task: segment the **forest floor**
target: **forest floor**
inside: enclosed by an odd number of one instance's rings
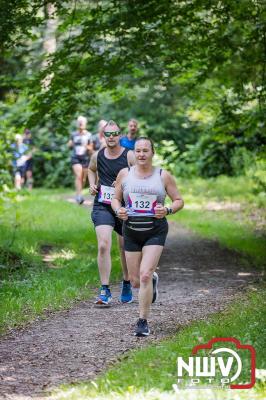
[[[171,220],[167,242],[159,266],[159,300],[153,304],[149,322],[152,334],[146,338],[134,338],[133,331],[138,315],[138,304],[136,300],[131,305],[119,304],[118,299],[120,290],[119,285],[112,285],[113,302],[111,307],[103,308],[95,306],[92,299],[77,303],[69,310],[52,313],[44,320],[39,320],[22,329],[13,330],[0,339],[1,364],[0,369],[0,399],[42,399],[53,389],[64,383],[72,383],[91,380],[104,371],[123,354],[131,349],[143,346],[170,336],[192,321],[206,318],[211,314],[222,310],[245,288],[259,279],[260,272],[241,264],[239,253],[222,248],[218,242],[200,238]],[[138,292],[134,292],[136,299]]]

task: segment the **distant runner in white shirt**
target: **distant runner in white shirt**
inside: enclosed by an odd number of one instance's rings
[[[74,173],[75,179],[76,199],[77,203],[81,204],[85,201],[82,195],[82,189],[86,181],[90,156],[93,150],[93,145],[91,141],[92,134],[86,130],[87,119],[83,116],[79,116],[77,120],[77,126],[78,130],[72,133],[69,141],[68,146],[72,148],[72,153],[71,160],[72,168]]]

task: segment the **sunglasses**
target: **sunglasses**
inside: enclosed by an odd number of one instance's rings
[[[104,132],[104,136],[106,137],[110,137],[111,135],[115,137],[115,136],[119,136],[120,135],[120,131],[115,131],[113,132]]]

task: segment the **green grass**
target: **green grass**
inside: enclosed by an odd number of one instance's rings
[[[246,221],[235,221],[232,212],[219,212],[192,210],[187,210],[185,209],[170,218],[189,228],[201,236],[214,240],[218,240],[220,244],[230,249],[236,250],[240,252],[239,256],[244,260],[244,256],[245,256],[246,265],[262,269],[265,265],[266,255],[266,243],[264,234],[254,234],[254,225]]]
[[[266,193],[256,193],[254,190],[254,182],[246,177],[233,177],[219,176],[221,177],[208,179],[197,178],[189,180],[177,179],[177,183],[183,196],[185,203],[184,209],[171,218],[192,230],[203,237],[216,240],[225,247],[239,251],[246,259],[246,263],[255,267],[262,268],[265,266],[266,254],[266,240],[265,224],[266,214],[265,210],[266,202]],[[223,209],[216,211],[209,211],[204,209],[212,202],[222,205],[226,204],[240,207],[235,210],[229,209]]]
[[[244,295],[225,311],[209,318],[205,321],[195,322],[181,330],[172,338],[136,351],[131,351],[93,383],[83,383],[73,386],[63,386],[55,392],[54,398],[67,400],[95,398],[117,398],[140,398],[141,394],[146,399],[166,399],[171,398],[172,387],[177,381],[176,356],[188,357],[191,353],[192,348],[196,345],[206,343],[213,337],[234,337],[244,344],[250,344],[255,347],[257,355],[256,369],[266,369],[265,350],[266,342],[264,328],[266,323],[265,302],[265,289],[261,288],[251,288],[248,294]],[[211,390],[213,397],[209,397],[209,392],[204,390],[195,397],[195,390],[185,390],[175,399],[204,399],[208,398],[217,399],[229,398],[234,399],[242,398],[247,399],[263,398],[263,388],[261,383],[256,382],[256,390],[229,391],[230,397],[226,391]],[[241,357],[244,365],[249,365],[249,354],[244,350]],[[244,376],[248,380],[248,376]]]
[[[187,204],[206,205],[206,202],[210,201],[237,202],[246,207],[259,208],[266,208],[266,193],[262,191],[258,192],[256,183],[253,180],[246,176],[233,177],[223,176],[218,176],[220,177],[206,179],[200,178],[187,179],[177,178],[178,186],[183,194]]]
[[[5,212],[1,215],[0,238],[0,275],[1,279],[0,302],[0,331],[5,332],[6,330],[33,320],[37,315],[43,315],[49,310],[55,310],[70,306],[74,300],[89,298],[91,294],[90,287],[99,285],[98,270],[96,260],[97,247],[94,229],[90,219],[89,210],[67,202],[60,198],[66,191],[54,191],[36,190],[29,196],[25,196],[16,204],[9,204]],[[55,258],[51,263],[54,268],[50,268],[42,260],[41,249],[42,245],[50,245]],[[114,248],[113,253],[113,264],[112,279],[116,280],[121,276],[118,251]]]

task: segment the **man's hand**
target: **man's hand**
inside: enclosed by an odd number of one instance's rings
[[[157,204],[154,209],[155,211],[155,217],[158,219],[164,218],[167,214],[167,211],[165,207],[161,204]]]
[[[97,194],[98,193],[98,189],[96,184],[92,185],[90,185],[89,190],[91,195],[93,195],[93,196]]]
[[[126,221],[128,218],[128,216],[127,211],[125,207],[120,207],[118,211],[117,212],[117,216],[122,220]]]

